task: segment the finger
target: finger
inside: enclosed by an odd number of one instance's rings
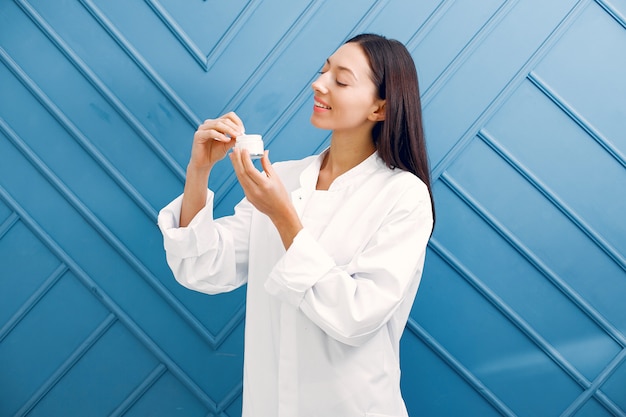
[[[244,168],[242,158],[242,151],[238,148],[235,147],[231,153],[230,157],[235,173],[240,181],[241,182],[246,180],[247,175]]]
[[[230,156],[231,161],[236,175],[239,176],[240,172],[244,171],[243,170],[242,165],[241,167],[240,156],[239,157],[240,150],[239,149],[235,147],[231,153]]]
[[[221,117],[217,119],[208,119],[198,127],[197,132],[220,132],[215,137],[221,137],[225,138],[229,136],[234,137],[241,135],[243,132],[243,127],[238,124],[234,121],[229,118]]]
[[[263,184],[263,182],[266,178],[257,170],[252,161],[247,150],[235,148],[230,157],[234,160],[233,165],[239,180],[243,187],[253,187],[257,188]],[[250,192],[253,188],[249,188]]]
[[[233,166],[233,168],[238,180],[247,196],[251,190],[251,187],[256,187],[256,185],[249,177],[244,168],[241,156],[242,153],[240,149],[234,148],[230,155],[231,162]]]
[[[241,121],[238,117],[233,118],[233,117],[228,115],[224,115],[216,119],[208,119],[204,121],[204,123],[199,126],[198,129],[207,131],[212,129],[220,131],[220,132],[234,137],[242,135],[244,131],[243,123]]]
[[[243,148],[241,151],[241,159],[242,165],[246,173],[254,183],[260,186],[264,185],[267,179],[267,176],[260,172],[253,163],[248,150]]]
[[[229,150],[235,145],[235,141],[230,140],[232,141],[228,142],[220,142],[219,145],[221,145],[223,153],[223,157],[227,155]]]
[[[261,159],[261,164],[264,171],[267,177],[270,178],[273,176],[274,172],[273,168],[269,159],[269,150],[265,150],[264,153],[263,157]]]
[[[243,133],[241,127],[237,125],[231,120],[222,118],[217,120],[213,126],[213,130],[219,131],[221,133],[226,136],[235,137],[239,136]]]
[[[243,126],[236,121],[230,118],[223,117],[219,119],[219,125],[222,126],[225,131],[232,136],[239,136],[243,134]]]
[[[234,123],[236,127],[238,127],[242,135],[245,131],[245,128],[243,122],[235,112],[230,112],[224,115],[224,117],[225,117]]]
[[[195,138],[201,142],[206,142],[210,140],[215,140],[226,143],[231,141],[231,137],[230,137],[219,131],[214,129],[210,129],[206,130],[198,130],[195,135]]]

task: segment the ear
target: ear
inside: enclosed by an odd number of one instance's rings
[[[385,120],[386,106],[386,100],[380,99],[375,103],[376,107],[375,108],[369,116],[368,119],[376,122]]]

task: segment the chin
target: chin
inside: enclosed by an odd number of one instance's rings
[[[332,127],[320,122],[320,120],[315,117],[315,114],[313,114],[310,118],[310,123],[315,127],[320,129],[331,130],[332,130]]]

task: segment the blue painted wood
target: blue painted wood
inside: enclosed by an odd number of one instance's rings
[[[626,416],[626,221],[626,141],[626,77],[626,3],[622,0],[490,0],[478,2],[443,0],[382,0],[327,2],[319,0],[210,2],[77,0],[73,1],[9,0],[0,2],[0,371],[0,415],[240,416],[245,289],[211,298],[176,285],[165,263],[161,239],[155,224],[157,210],[181,192],[192,134],[200,121],[234,109],[243,117],[248,131],[263,134],[273,160],[298,158],[318,152],[328,144],[328,133],[310,126],[311,84],[325,58],[350,35],[371,30],[403,41],[414,56],[419,73],[439,221],[430,246],[423,280],[402,344],[403,389],[411,416]],[[209,183],[216,192],[217,215],[228,214],[242,194],[227,160],[217,166]]]

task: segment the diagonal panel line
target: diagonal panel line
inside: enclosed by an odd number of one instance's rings
[[[261,4],[261,0],[249,0],[242,10],[237,16],[226,32],[217,42],[206,57],[206,71],[209,71],[226,50],[228,46],[241,30],[241,29],[250,18],[254,12]]]
[[[236,310],[231,316],[229,320],[225,323],[220,331],[214,336],[212,336],[213,344],[211,346],[213,350],[217,350],[226,339],[233,333],[235,329],[238,324],[243,322],[245,317],[246,306],[246,302],[247,301],[243,300]],[[206,332],[209,332],[209,335],[211,335],[207,328]]]
[[[143,331],[139,325],[132,320],[120,306],[116,304],[84,270],[66,253],[57,244],[43,229],[10,195],[0,184],[0,198],[18,214],[26,226],[62,261],[85,287],[107,308],[116,316],[116,320],[120,321],[136,339],[140,341],[159,361],[163,363],[174,376],[197,398],[210,410],[216,410],[216,404],[173,360]]]
[[[601,314],[568,284],[546,265],[542,260],[520,241],[508,228],[501,223],[491,214],[453,179],[449,174],[445,173],[441,176],[442,182],[459,197],[497,233],[502,237],[536,269],[545,277],[562,293],[569,299],[586,315],[591,319],[605,332],[622,347],[626,347],[626,337]]]
[[[616,371],[619,366],[626,358],[626,349],[623,349],[611,362],[593,382],[561,415],[561,417],[567,417],[574,416],[592,396],[593,396],[616,416],[622,417],[626,417],[626,413],[623,411],[611,400],[603,393],[599,390],[603,383]]]
[[[369,26],[388,4],[390,0],[375,0],[369,8],[363,15],[350,31],[347,36],[343,38],[342,44],[349,39],[363,32],[364,32],[365,28]]]
[[[6,66],[26,88],[42,105],[86,152],[120,187],[150,219],[156,220],[157,214],[155,210],[139,192],[134,187],[73,123],[6,52],[1,46],[0,48],[0,59]]]
[[[599,399],[603,406],[612,413],[615,417],[626,417],[626,411],[625,411],[617,405],[604,394],[598,391],[595,396],[596,399]]]
[[[122,102],[106,85],[54,30],[36,10],[25,0],[15,0],[27,15],[55,45],[57,48],[98,92],[131,127],[143,141],[159,158],[179,180],[184,180],[186,174],[181,167],[168,152],[154,137]]]
[[[562,279],[546,265],[528,248],[524,245],[503,225],[490,214],[457,183],[445,172],[441,177],[442,181],[513,247],[521,254],[559,290],[578,307],[581,311],[595,322],[598,326],[621,346],[622,350],[598,376],[592,384],[552,346],[516,313],[512,309],[513,315],[509,319],[528,336],[536,344],[544,350],[548,349],[554,352],[554,356],[548,353],[551,358],[587,391],[591,390],[589,396],[595,394],[601,385],[624,359],[623,355],[626,350],[626,337]],[[436,240],[431,239],[431,247],[450,265],[467,279],[483,284],[460,264],[449,251],[445,250]],[[610,409],[616,409],[611,400],[601,393],[597,393],[596,398]],[[486,298],[500,310],[502,310],[492,299],[490,294]],[[505,304],[494,294],[494,301]],[[488,287],[484,286],[485,291],[492,293]],[[528,331],[520,326],[528,327]],[[483,290],[478,290],[484,295]]]
[[[39,287],[22,305],[4,325],[0,329],[0,344],[4,340],[9,333],[15,328],[36,305],[50,290],[68,270],[68,267],[64,264],[60,264]]]
[[[563,280],[546,266],[533,252],[524,245],[503,225],[496,220],[493,216],[454,181],[448,174],[444,173],[441,177],[442,181],[513,247],[521,254],[559,290],[571,300],[585,314],[589,317],[624,349],[626,345],[626,337]],[[576,381],[586,390],[590,389],[595,385],[600,386],[622,361],[623,350],[614,358],[609,366],[591,383],[551,345],[522,318],[470,272],[448,251],[435,240],[431,238],[431,247],[482,294],[501,311],[537,345]],[[597,399],[609,408],[614,408],[610,399],[606,398],[602,393],[598,393]],[[499,303],[512,312],[511,316],[500,307]],[[479,289],[476,284],[484,287],[484,289]]]
[[[595,394],[598,401],[611,410],[620,410],[605,394],[598,391],[600,387],[625,359],[626,349],[622,350],[597,377],[592,384],[550,344],[521,317],[464,266],[446,249],[436,239],[431,239],[430,245],[435,252],[493,305],[501,312],[550,358],[585,390],[582,395],[583,397],[588,390],[591,395]],[[621,411],[614,415],[622,417]]]
[[[185,48],[189,53],[197,62],[201,66],[203,70],[207,71],[206,58],[201,50],[176,21],[157,0],[145,0],[145,1],[153,11],[166,26],[169,30]]]
[[[320,142],[320,143],[313,152],[313,154],[319,154],[325,149],[330,146],[330,141],[332,134],[332,132],[326,135],[324,140]]]
[[[580,127],[605,150],[626,169],[626,156],[615,146],[607,139],[588,121],[579,113],[544,80],[532,70],[527,77],[532,84],[538,89]]]
[[[500,312],[547,356],[572,379],[581,386],[586,389],[591,385],[590,381],[579,372],[563,355],[512,308],[484,283],[465,266],[448,250],[440,243],[436,240],[431,239],[431,246],[436,253],[443,259],[491,304]]]
[[[239,383],[235,385],[225,397],[218,403],[217,408],[217,412],[221,414],[225,414],[225,410],[238,398],[242,395],[243,384],[241,380]]]
[[[16,213],[12,212],[5,220],[5,221],[0,224],[0,239],[2,239],[9,230],[19,221],[19,217]]]
[[[464,380],[480,395],[499,412],[502,416],[511,417],[516,417],[516,414],[501,400],[478,378],[468,369],[453,355],[448,351],[433,337],[413,319],[409,318],[407,324],[407,328],[426,344],[426,346],[438,356],[455,372]]]
[[[259,0],[249,0],[228,29],[213,47],[206,57],[202,50],[191,38],[169,13],[163,5],[157,0],[145,0],[152,10],[196,61],[204,71],[208,72],[222,54],[227,49],[228,45],[244,25],[261,3]]]
[[[132,45],[98,7],[94,4],[92,0],[79,0],[82,5],[94,18],[99,24],[142,71],[168,99],[186,119],[191,126],[195,129],[203,122],[176,93],[173,89]]]
[[[109,417],[113,417],[122,416],[132,408],[135,404],[167,371],[167,367],[163,364],[159,363],[136,389],[114,410],[109,415]]]
[[[205,69],[208,71],[213,67],[232,41],[262,2],[261,0],[249,0],[242,10],[228,29],[213,47],[205,59],[206,59]]]
[[[625,29],[626,29],[626,17],[611,5],[604,0],[595,0],[595,2],[607,12],[611,17]]]
[[[44,177],[65,199],[104,239],[161,297],[213,350],[224,340],[215,338],[210,332],[195,316],[186,309],[152,273],[93,213],[54,173],[0,117],[0,130],[9,138],[12,143]],[[225,336],[230,335],[230,330],[221,332]],[[237,313],[236,318],[241,319],[242,313]]]
[[[478,137],[503,159],[556,207],[560,211],[569,219],[605,253],[621,268],[626,272],[626,258],[596,231],[564,201],[553,191],[530,171],[501,145],[486,129],[482,129],[477,135]]]
[[[114,314],[109,314],[98,326],[77,348],[51,376],[40,387],[18,411],[15,416],[24,416],[31,412],[47,393],[51,391],[58,383],[70,370],[107,331],[117,320]]]
[[[445,84],[460,68],[463,63],[470,57],[473,52],[488,35],[496,28],[498,23],[508,14],[520,0],[513,0],[503,2],[482,26],[469,40],[461,50],[457,54],[423,93],[423,108],[427,107],[431,100],[436,94]],[[450,6],[446,6],[440,13],[444,14]],[[443,16],[437,16],[438,19]]]
[[[451,7],[455,0],[442,0],[434,9],[405,44],[406,47],[410,52],[417,48],[426,37]]]
[[[520,83],[524,81],[531,68],[547,53],[577,16],[582,12],[584,5],[591,0],[579,0],[574,6],[558,24],[500,91],[466,130],[452,147],[432,169],[432,182],[435,182],[446,169],[463,151],[475,135],[476,131],[489,120],[501,105],[513,93]]]

